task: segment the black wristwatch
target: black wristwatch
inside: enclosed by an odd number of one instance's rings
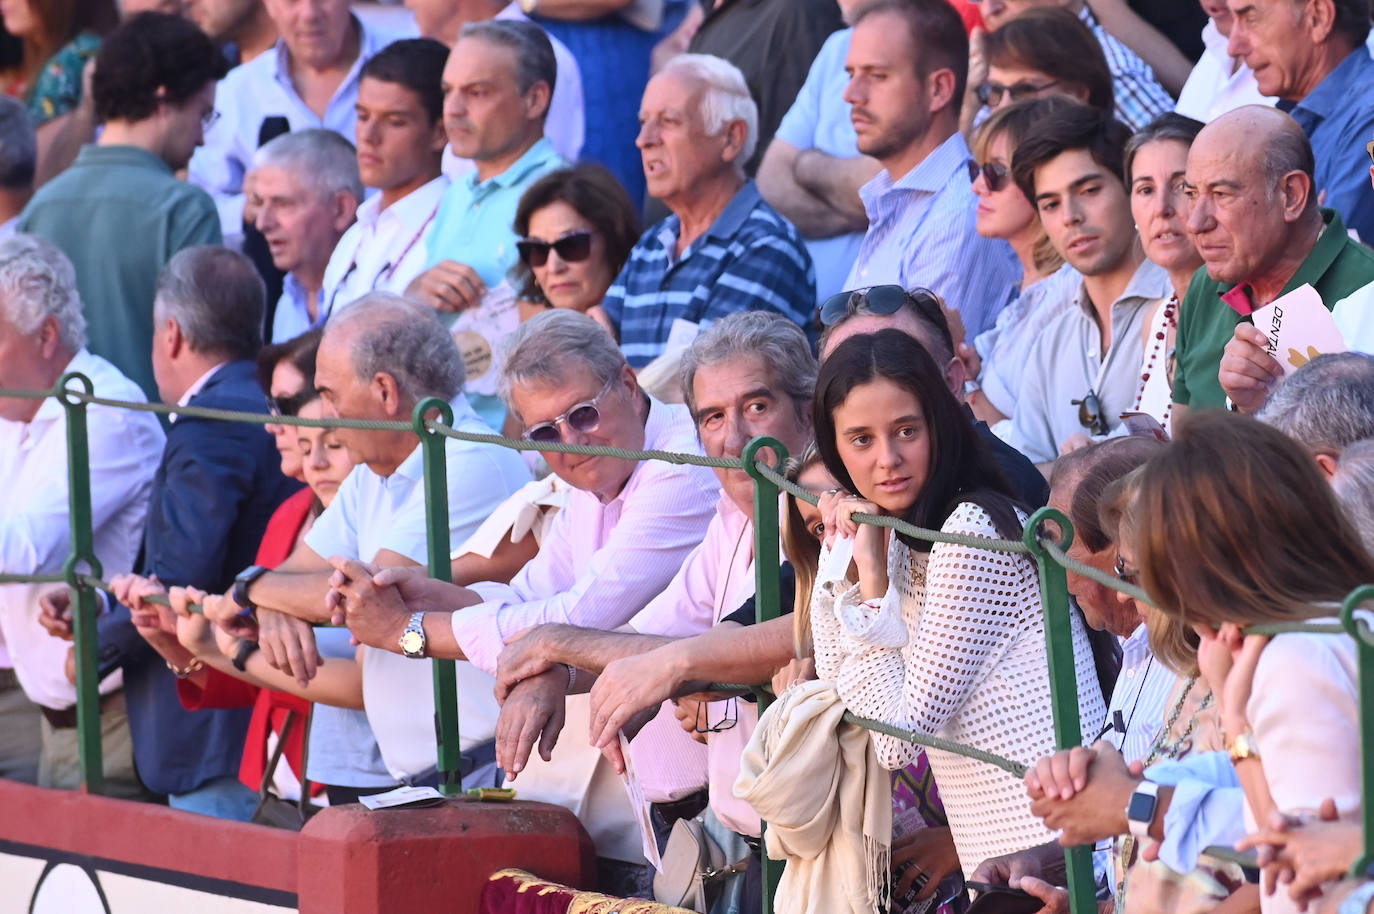
[[[239,643],[231,662],[234,667],[241,673],[246,672],[246,663],[250,656],[259,649],[259,643],[253,640],[243,639]]]
[[[267,572],[268,568],[258,565],[252,565],[240,572],[235,578],[232,593],[234,601],[244,610],[253,611],[256,607],[248,596],[248,589],[253,582]]]

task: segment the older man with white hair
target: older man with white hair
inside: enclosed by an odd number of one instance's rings
[[[79,372],[89,378],[98,396],[143,402],[142,390],[109,362],[86,349],[86,327],[72,263],[56,246],[35,236],[22,234],[0,243],[0,389],[50,389],[66,372]],[[0,522],[0,574],[49,574],[61,571],[71,548],[66,450],[66,411],[57,399],[0,399],[0,476],[9,488]],[[39,621],[39,596],[48,585],[9,584],[0,586],[0,734],[0,774],[32,780],[9,766],[8,751],[27,731],[36,749],[40,728],[30,704],[28,721],[5,712],[18,698],[16,685],[41,712],[41,751],[37,756],[37,782],[47,787],[78,787],[74,670],[70,646],[51,638]],[[129,571],[135,562],[155,472],[165,439],[154,415],[93,405],[86,408],[95,553],[107,575]],[[133,768],[132,747],[118,674],[100,683],[106,786],[120,796],[143,793]]]
[[[748,310],[778,311],[810,332],[815,301],[814,268],[797,230],[762,199],[754,182],[745,177],[744,165],[752,156],[758,139],[758,109],[739,70],[727,61],[710,55],[684,54],[672,59],[648,84],[641,104],[639,146],[649,194],[666,204],[673,213],[647,231],[633,249],[627,263],[608,291],[603,304],[631,367],[641,367],[664,353],[671,339],[689,341],[699,327],[731,313]]]
[[[352,225],[364,192],[353,144],[332,130],[314,128],[282,135],[257,150],[252,161],[252,186],[248,203],[256,225],[266,241],[275,267],[285,272],[282,296],[268,311],[269,342],[283,342],[324,323],[334,302],[325,302],[324,277],[332,255],[345,231]]]

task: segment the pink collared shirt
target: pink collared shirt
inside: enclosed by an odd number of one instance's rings
[[[620,627],[664,590],[705,535],[716,502],[717,478],[708,468],[649,461],[638,464],[619,496],[604,505],[590,492],[575,490],[548,529],[538,554],[507,584],[487,582],[472,585],[485,602],[452,614],[452,630],[466,657],[476,665],[494,674],[498,656],[507,639],[528,628],[545,623],[561,623],[606,630]],[[700,454],[692,420],[686,407],[651,401],[645,428],[645,448]]]

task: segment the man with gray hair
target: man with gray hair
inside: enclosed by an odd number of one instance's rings
[[[146,602],[146,596],[180,584],[218,592],[229,585],[236,570],[252,560],[272,512],[298,487],[280,473],[280,458],[271,436],[259,425],[206,419],[184,414],[173,416],[154,481],[143,541],[141,574],[115,576],[111,589],[121,605],[98,617],[101,675],[122,668],[137,771],[150,791],[166,795],[173,808],[247,821],[257,797],[237,779],[250,710],[185,711],[177,695],[173,676],[187,676],[196,667],[170,668],[149,643],[177,643],[165,609]],[[185,249],[172,257],[158,280],[154,304],[153,369],[163,401],[183,407],[225,409],[262,414],[267,404],[256,382],[254,358],[261,344],[265,292],[255,269],[245,256],[221,247],[202,246]],[[54,634],[70,633],[67,590],[45,596],[44,625]]]
[[[37,157],[36,131],[26,107],[16,99],[4,95],[0,100],[0,241],[11,237],[15,232],[19,216],[33,194]]]
[[[40,597],[49,585],[0,584],[0,776],[68,789],[79,787],[73,653],[68,646],[50,637],[40,623]],[[87,377],[98,396],[141,402],[145,399],[137,385],[86,347],[85,322],[71,262],[58,248],[34,235],[18,235],[0,243],[0,388],[40,390],[53,388],[64,373],[77,372]],[[4,511],[0,513],[0,574],[58,574],[71,550],[66,449],[66,411],[56,398],[0,401],[0,474],[8,489]],[[108,575],[133,569],[164,436],[154,415],[93,405],[86,408],[95,556]],[[140,796],[144,792],[134,771],[131,741],[118,675],[102,680],[102,741],[106,788],[121,796]]]
[[[710,322],[739,311],[768,310],[787,316],[811,335],[816,286],[812,262],[796,229],[763,200],[754,182],[746,178],[743,164],[752,157],[758,138],[758,109],[740,72],[733,64],[712,55],[685,54],[675,57],[648,82],[641,104],[639,146],[649,193],[673,212],[644,234],[632,250],[624,268],[608,290],[603,305],[631,366],[640,368],[666,352],[670,339],[687,341]]]
[[[403,633],[419,632],[419,649],[434,657],[465,658],[492,675],[507,641],[532,626],[555,622],[596,629],[613,629],[624,624],[667,586],[707,530],[719,483],[708,469],[659,461],[636,462],[612,457],[546,452],[549,467],[571,488],[565,504],[543,532],[538,554],[507,583],[490,581],[454,586],[389,568],[372,578],[363,567],[341,564],[346,581],[340,585],[344,620],[361,643],[393,651],[403,650]],[[643,393],[619,349],[596,321],[575,311],[551,309],[520,325],[511,338],[503,372],[504,398],[528,441],[691,452],[697,448],[686,407],[662,404]],[[518,771],[521,796],[563,804],[580,814],[602,857],[639,865],[644,863],[634,819],[617,778],[586,743],[569,739],[547,763]],[[670,762],[640,771],[648,800],[673,803],[700,791],[706,780],[703,749],[665,726],[663,736],[679,747]],[[566,688],[570,671],[559,666],[511,695],[506,706],[560,678],[559,689]],[[588,726],[587,699],[572,702],[567,711],[573,728]]]
[[[499,283],[517,260],[513,224],[516,207],[526,188],[543,175],[566,164],[545,135],[545,124],[558,73],[555,55],[547,34],[532,22],[500,19],[466,23],[453,47],[443,73],[445,125],[452,154],[473,161],[474,172],[454,181],[444,196],[426,238],[428,267],[407,289],[407,295],[443,312],[454,312],[478,306],[489,288]]]
[[[364,192],[353,144],[332,130],[314,128],[282,135],[263,146],[254,154],[247,208],[268,246],[274,265],[285,273],[281,298],[270,308],[266,324],[270,331],[268,342],[283,342],[324,323],[330,315],[324,299],[324,274],[342,234],[352,225]]]
[[[205,601],[205,614],[224,629],[256,636],[262,652],[248,659],[245,672],[252,681],[322,702],[366,709],[384,761],[395,779],[408,783],[437,783],[432,668],[422,647],[397,657],[399,633],[380,650],[362,648],[357,665],[333,660],[321,668],[310,623],[329,622],[330,561],[369,562],[368,568],[422,565],[428,560],[423,458],[419,438],[412,432],[337,428],[334,434],[356,464],[334,499],[290,556],[273,570],[245,564],[229,594]],[[365,295],[327,323],[317,356],[315,383],[328,415],[351,419],[409,421],[416,404],[429,397],[444,399],[453,408],[453,428],[467,433],[494,434],[474,413],[462,392],[464,370],[461,354],[431,309],[386,292]],[[445,440],[451,542],[463,542],[507,496],[529,481],[529,471],[516,451],[452,438]],[[492,786],[495,772],[493,738],[497,713],[492,678],[472,664],[459,664],[460,730],[468,786]],[[244,615],[245,609],[256,611],[256,627]]]
[[[1312,147],[1298,123],[1285,112],[1262,106],[1244,106],[1218,118],[1201,130],[1189,151],[1186,178],[1192,200],[1186,230],[1205,262],[1184,296],[1178,320],[1173,394],[1175,422],[1182,416],[1179,407],[1222,407],[1228,398],[1240,412],[1257,411],[1282,372],[1277,361],[1266,351],[1268,337],[1250,321],[1252,312],[1305,284],[1313,286],[1327,309],[1374,280],[1374,252],[1350,238],[1339,212],[1319,206]]]
[[[1310,451],[1317,465],[1328,478],[1334,477],[1344,449],[1359,440],[1374,437],[1374,356],[1351,352],[1318,355],[1278,385],[1256,418],[1278,429]]]

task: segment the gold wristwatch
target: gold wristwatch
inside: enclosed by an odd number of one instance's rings
[[[1233,765],[1245,759],[1260,759],[1260,753],[1258,745],[1253,732],[1247,730],[1232,738],[1228,745],[1229,755]]]

